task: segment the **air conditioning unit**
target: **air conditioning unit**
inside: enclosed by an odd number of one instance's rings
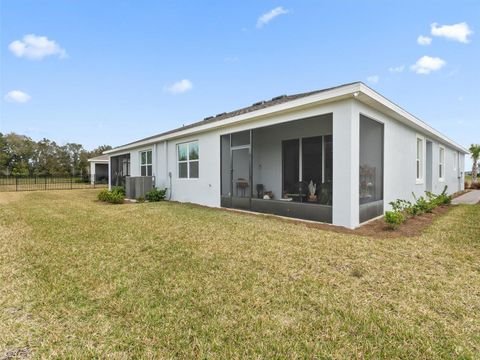
[[[153,176],[140,176],[136,177],[126,176],[126,189],[125,187],[126,194],[126,198],[131,199],[136,199],[140,197],[145,197],[145,194],[153,189],[155,181]]]

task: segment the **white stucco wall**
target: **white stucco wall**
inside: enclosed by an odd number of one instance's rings
[[[280,127],[267,130],[257,130],[254,145],[258,148],[254,153],[254,184],[261,182],[268,188],[281,189],[281,140],[286,130],[291,134],[289,138],[333,134],[333,224],[341,225],[353,228],[359,225],[359,119],[362,114],[384,124],[384,209],[388,210],[389,202],[398,198],[412,200],[412,191],[421,196],[426,188],[425,180],[420,184],[416,184],[416,135],[421,133],[352,98],[320,105],[300,108],[293,112],[277,114],[270,114],[256,120],[203,133],[171,139],[153,145],[140,147],[130,150],[131,176],[140,176],[139,152],[150,148],[153,152],[153,171],[157,187],[168,187],[173,201],[189,202],[216,207],[220,207],[220,135],[251,129],[257,129],[268,126],[322,115],[331,114],[332,121],[319,121],[303,127],[296,127],[290,124]],[[450,193],[461,190],[463,186],[463,179],[459,180],[458,175],[464,167],[464,155],[460,155],[457,170],[453,169],[453,150],[445,145],[445,182],[440,182],[438,178],[438,142],[433,141],[433,178],[432,191],[439,193],[446,184]],[[198,140],[200,162],[198,179],[178,179],[176,144]],[[258,164],[263,165],[258,173]],[[427,165],[424,160],[424,174]],[[171,173],[171,190],[169,173]]]
[[[355,103],[360,113],[384,124],[384,206],[385,210],[390,209],[389,202],[399,199],[413,200],[412,192],[419,196],[423,195],[427,189],[426,176],[427,171],[426,150],[426,141],[432,141],[432,192],[440,193],[447,184],[449,193],[453,193],[463,189],[463,179],[458,179],[460,169],[463,169],[463,156],[446,145],[431,139],[424,133],[415,130],[373,109],[362,103]],[[417,135],[424,139],[423,181],[418,184],[416,180],[416,147]],[[445,180],[441,181],[438,176],[439,150],[441,144],[445,149]],[[453,158],[455,152],[460,159],[460,168],[453,169]]]

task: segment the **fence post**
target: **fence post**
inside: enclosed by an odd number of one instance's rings
[[[70,189],[73,189],[73,177],[70,177]]]
[[[44,180],[44,187],[46,191],[47,189],[47,178],[45,175]]]
[[[18,191],[18,176],[15,176],[15,191]]]

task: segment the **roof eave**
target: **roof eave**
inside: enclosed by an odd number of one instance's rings
[[[362,83],[360,85],[360,93],[367,96],[381,107],[385,107],[394,113],[389,116],[393,116],[397,120],[417,130],[425,133],[433,139],[449,145],[459,151],[465,154],[469,154],[469,151],[444,135],[429,125],[408,112],[366,85]],[[356,98],[360,101],[362,101],[362,95]]]

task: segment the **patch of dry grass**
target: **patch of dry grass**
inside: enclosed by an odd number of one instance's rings
[[[479,357],[480,349],[480,206],[458,206],[438,220],[421,237],[382,239],[336,233],[271,219],[166,202],[111,206],[95,203],[96,190],[0,194],[0,355],[18,348],[33,357],[194,358],[423,358]]]

